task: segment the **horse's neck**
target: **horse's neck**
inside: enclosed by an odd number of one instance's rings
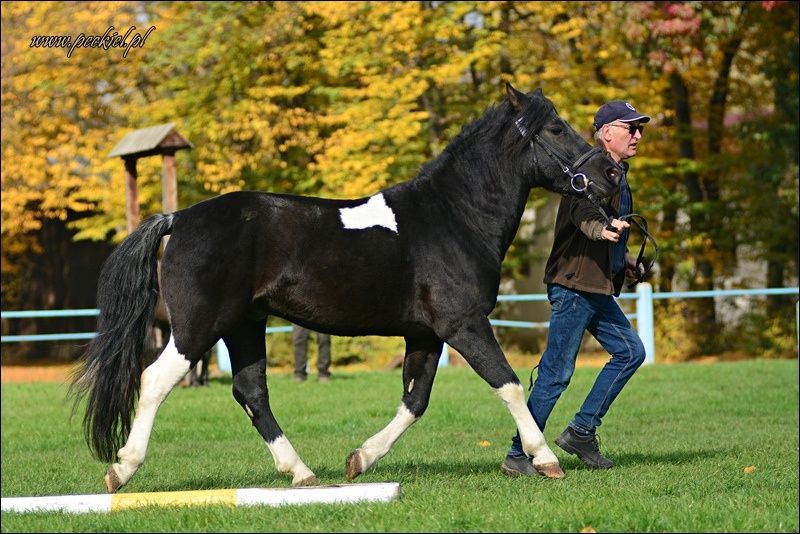
[[[508,249],[516,234],[524,211],[529,190],[525,180],[510,176],[495,165],[488,165],[483,159],[479,162],[463,160],[447,166],[427,178],[428,186],[446,211],[446,216],[459,230],[464,232],[472,244],[488,260],[494,264],[498,270]]]

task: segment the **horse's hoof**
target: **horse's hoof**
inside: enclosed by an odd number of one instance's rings
[[[123,484],[114,470],[112,465],[108,470],[104,478],[104,479],[108,493],[112,494],[117,492]]]
[[[351,452],[346,461],[346,476],[347,480],[352,480],[363,472],[363,468],[358,449]]]
[[[293,486],[297,487],[314,486],[319,486],[320,483],[316,476],[312,475],[296,483],[293,483]]]
[[[565,475],[558,462],[554,462],[556,463],[551,463],[539,465],[534,465],[534,469],[541,475],[553,479],[563,479]]]

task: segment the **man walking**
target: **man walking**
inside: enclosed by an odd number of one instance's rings
[[[527,405],[541,431],[557,401],[571,380],[584,331],[588,331],[612,356],[600,372],[591,390],[573,419],[554,442],[565,451],[576,456],[590,468],[609,469],[615,464],[601,453],[595,431],[613,402],[645,358],[644,346],[616,301],[626,277],[634,277],[635,260],[627,251],[628,223],[620,218],[633,212],[632,196],[627,180],[628,164],[623,161],[636,155],[645,125],[650,119],[625,101],[611,101],[600,107],[594,118],[595,140],[618,163],[621,176],[619,192],[613,197],[607,209],[612,220],[610,226],[598,208],[586,199],[567,196],[562,198],[556,218],[554,240],[544,276],[551,308],[547,348],[541,358],[538,375]],[[500,469],[509,476],[531,476],[536,474],[530,458],[523,453],[518,433]]]

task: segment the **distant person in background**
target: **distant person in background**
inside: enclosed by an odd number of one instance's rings
[[[293,325],[294,369],[294,380],[297,382],[305,382],[307,379],[308,355],[308,343],[310,331],[297,325]],[[318,382],[326,382],[330,379],[331,347],[330,335],[321,333],[315,333],[318,347],[318,358],[317,362],[318,378]]]

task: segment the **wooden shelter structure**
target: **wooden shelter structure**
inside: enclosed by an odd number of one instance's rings
[[[178,210],[177,193],[177,185],[175,163],[175,153],[179,150],[193,148],[192,144],[176,131],[174,122],[141,129],[128,133],[113,149],[107,157],[120,157],[124,160],[126,180],[126,213],[127,229],[129,233],[139,225],[140,219],[138,200],[137,177],[136,163],[139,158],[162,154],[162,206],[164,213],[170,213]]]

